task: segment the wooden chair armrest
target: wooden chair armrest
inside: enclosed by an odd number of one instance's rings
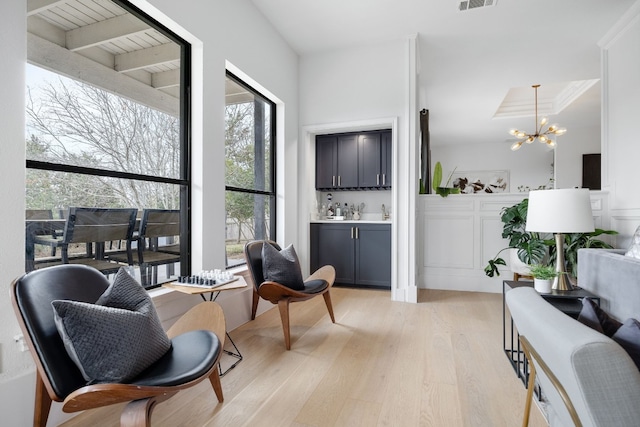
[[[99,407],[157,396],[162,396],[161,400],[168,399],[187,385],[179,387],[154,387],[107,383],[109,384],[98,384],[86,386],[74,391],[64,401],[62,408],[64,412],[76,412]]]
[[[167,334],[170,339],[189,331],[198,330],[208,330],[214,332],[223,346],[226,338],[226,323],[223,310],[220,305],[215,302],[209,301],[200,303],[189,310],[183,315],[168,329]]]
[[[317,270],[304,281],[306,282],[312,280],[324,280],[329,283],[329,287],[331,287],[335,280],[335,268],[330,265],[325,265]]]
[[[276,304],[281,300],[285,298],[289,298],[293,301],[300,301],[309,299],[317,294],[310,294],[297,291],[292,289],[277,282],[269,281],[265,281],[258,287],[258,294],[264,299]]]

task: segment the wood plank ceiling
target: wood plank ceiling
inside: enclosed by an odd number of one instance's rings
[[[180,46],[163,34],[110,0],[28,0],[27,20],[28,38],[27,54],[29,63],[86,83],[94,85],[111,92],[175,116],[179,115],[180,79]]]

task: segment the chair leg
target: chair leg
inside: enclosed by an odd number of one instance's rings
[[[253,292],[252,307],[251,320],[254,320],[257,312],[257,310],[259,299],[259,295],[254,285]]]
[[[34,427],[46,427],[52,401],[47,391],[39,372],[37,370],[36,375],[35,406],[34,409],[34,419],[33,423]]]
[[[209,377],[209,379],[219,402],[222,403],[224,400],[220,377],[219,374],[219,369],[216,367],[212,373]]]
[[[529,424],[530,412],[532,404],[535,385],[535,378],[536,374],[535,367],[531,361],[529,361],[530,370],[529,375],[526,402],[523,418],[523,422],[522,427],[528,427]]]
[[[278,305],[280,313],[284,335],[285,343],[286,350],[290,350],[291,346],[290,332],[289,313],[289,305],[290,301],[288,297],[287,299],[282,299],[278,301]]]
[[[125,407],[121,415],[120,422],[120,427],[151,427],[151,415],[156,405],[170,398],[178,392],[176,391],[144,399],[137,400],[129,402]]]
[[[323,295],[330,317],[333,323],[335,323],[334,313],[333,311],[331,299],[329,290],[323,294]]]

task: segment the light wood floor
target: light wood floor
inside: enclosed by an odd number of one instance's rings
[[[332,293],[336,324],[331,323],[322,298],[291,305],[292,351],[285,351],[278,312],[275,308],[231,332],[245,359],[222,379],[225,401],[219,405],[209,383],[205,381],[159,405],[152,415],[153,426],[407,426],[502,426],[520,426],[526,391],[502,351],[502,296],[498,294],[421,290],[419,304],[392,302],[388,291],[333,288]],[[84,413],[63,425],[67,427],[84,426],[117,426],[121,405]],[[530,427],[546,426],[543,416],[534,405]],[[231,361],[223,355],[223,363]]]

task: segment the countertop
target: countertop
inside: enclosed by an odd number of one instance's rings
[[[362,223],[371,224],[392,224],[392,220],[310,220],[310,223],[324,223],[345,224],[343,223],[354,224]]]

